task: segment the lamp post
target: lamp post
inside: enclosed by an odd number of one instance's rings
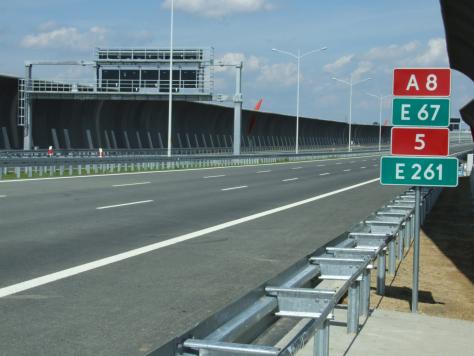
[[[167,152],[167,156],[170,157],[172,149],[172,109],[173,93],[172,95],[173,85],[173,39],[174,17],[174,0],[171,0],[171,10],[170,33],[170,55],[169,78],[169,100],[168,123],[168,131]]]
[[[379,143],[378,150],[381,151],[381,144],[382,126],[382,108],[383,100],[386,98],[390,97],[392,95],[378,95],[369,93],[365,93],[368,95],[378,99],[379,101]]]
[[[301,59],[311,54],[318,52],[323,51],[327,49],[327,47],[322,47],[322,48],[314,50],[301,54],[300,48],[296,54],[286,51],[273,48],[272,51],[288,55],[296,59],[297,59],[297,87],[296,108],[296,132],[295,149],[295,153],[298,154],[299,152],[299,123],[300,89],[300,65]]]
[[[350,92],[349,113],[349,133],[348,152],[351,152],[351,136],[352,116],[352,100],[353,86],[357,85],[372,79],[373,78],[368,78],[354,82],[353,79],[352,74],[349,82],[344,80],[333,77],[332,79],[347,85],[350,87]]]

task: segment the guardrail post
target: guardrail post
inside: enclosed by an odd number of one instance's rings
[[[90,165],[91,164],[86,164],[86,174],[89,175],[91,174]]]
[[[16,177],[18,179],[20,178],[21,174],[21,172],[20,167],[15,167]]]
[[[394,238],[389,242],[388,246],[389,252],[389,267],[388,265],[389,274],[393,276],[394,274],[395,276],[396,266],[396,249],[395,240]],[[400,239],[400,237],[397,238]]]
[[[369,315],[370,303],[370,297],[371,275],[371,270],[370,268],[366,268],[362,274],[362,278],[360,284],[360,314],[364,316],[368,316]]]
[[[31,178],[32,178],[33,174],[32,167],[30,167],[32,166],[28,167],[28,177]]]
[[[63,176],[64,174],[64,165],[60,165],[60,176]]]
[[[385,284],[386,270],[385,272],[386,266],[386,258],[385,249],[382,249],[379,253],[377,260],[377,294],[380,295],[384,295],[385,293]]]
[[[68,168],[69,172],[69,176],[72,176],[73,174],[73,166],[71,165],[70,164]]]
[[[323,323],[322,328],[317,331],[314,338],[313,355],[314,356],[329,356],[329,321],[327,318]]]
[[[82,165],[80,164],[78,164],[78,175],[82,175]]]
[[[397,239],[397,248],[398,246],[397,252],[397,256],[399,261],[401,261],[403,260],[404,252],[404,248],[406,236],[408,233],[408,229],[407,231],[408,226],[408,222],[406,222],[403,226],[401,230],[399,232]]]
[[[348,293],[349,299],[348,305],[347,326],[347,333],[357,333],[359,324],[359,309],[360,289],[360,285],[359,281],[355,281],[350,285]]]

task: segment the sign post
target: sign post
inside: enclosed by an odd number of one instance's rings
[[[412,312],[417,312],[418,308],[420,233],[420,221],[421,187],[456,187],[458,183],[458,158],[448,158],[449,152],[449,138],[450,106],[449,97],[451,89],[451,70],[447,68],[403,68],[394,70],[393,93],[392,119],[393,126],[392,130],[391,151],[392,156],[382,157],[380,182],[384,185],[409,185],[415,187],[415,226],[412,289]]]

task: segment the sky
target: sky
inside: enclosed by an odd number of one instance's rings
[[[330,78],[336,77],[347,81],[352,75],[354,81],[373,78],[354,87],[352,121],[358,123],[372,123],[378,121],[379,101],[366,93],[381,95],[391,94],[393,67],[448,67],[443,25],[438,0],[226,0],[175,0],[175,47],[214,47],[215,58],[232,62],[242,60],[244,64],[243,81],[244,108],[252,108],[260,98],[264,99],[261,111],[294,115],[296,111],[297,66],[294,58],[271,51],[275,48],[295,53],[299,50],[303,53],[326,46],[328,50],[305,56],[301,62],[301,98],[300,111],[302,116],[347,122],[349,109],[349,87]],[[12,1],[0,0],[0,73],[23,75],[25,60],[38,60],[93,59],[95,47],[169,47],[170,0],[18,0]],[[451,103],[451,115],[459,118],[459,109],[474,97],[474,83],[461,73],[453,71]],[[233,94],[234,74],[231,70],[216,71],[216,93]],[[391,97],[383,101],[383,121],[390,119]],[[76,69],[67,68],[60,74],[67,78],[81,75]]]

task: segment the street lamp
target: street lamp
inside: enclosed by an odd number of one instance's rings
[[[378,95],[369,93],[365,93],[368,95],[378,99],[379,101],[379,151],[381,151],[381,144],[382,126],[382,108],[383,100],[386,98],[390,97],[392,95]]]
[[[298,154],[299,152],[299,117],[300,95],[300,65],[301,59],[311,54],[318,52],[323,51],[327,49],[327,47],[322,47],[322,48],[314,50],[301,54],[300,48],[296,54],[286,51],[273,48],[272,51],[291,56],[297,60],[297,96],[296,101],[297,99],[296,106],[296,136],[295,153]]]
[[[174,0],[171,0],[171,10],[170,33],[170,55],[169,78],[169,100],[168,123],[168,131],[167,154],[168,158],[171,156],[172,142],[172,103],[173,97],[172,93],[173,87],[172,89],[173,83],[173,39],[174,17]]]
[[[351,136],[352,116],[352,98],[353,86],[357,85],[372,79],[373,78],[366,78],[355,82],[354,83],[352,73],[349,82],[344,80],[333,77],[332,79],[347,85],[350,87],[350,93],[349,114],[349,133],[348,152],[351,152]]]

